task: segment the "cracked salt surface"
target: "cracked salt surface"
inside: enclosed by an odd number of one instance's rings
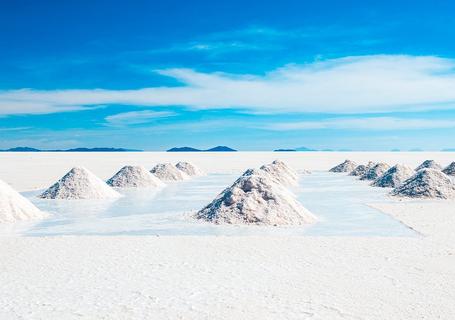
[[[114,201],[96,200],[46,200],[37,198],[38,191],[24,193],[37,207],[52,214],[51,218],[38,222],[22,222],[11,225],[0,225],[0,235],[22,234],[29,236],[74,235],[254,235],[297,235],[328,236],[416,236],[415,232],[391,217],[367,205],[371,203],[392,201],[387,198],[388,189],[370,187],[367,182],[359,181],[349,176],[324,172],[315,172],[311,175],[301,175],[300,186],[293,189],[301,203],[318,217],[319,221],[312,226],[282,227],[217,225],[194,220],[189,217],[191,212],[201,209],[226,187],[232,184],[239,174],[212,174],[184,181],[172,183],[160,190],[129,190],[121,191],[125,196]]]

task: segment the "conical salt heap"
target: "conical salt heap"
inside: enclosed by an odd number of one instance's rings
[[[398,164],[388,170],[381,176],[375,180],[372,184],[372,186],[381,187],[390,187],[394,188],[399,186],[406,180],[416,173],[412,168],[404,165]]]
[[[297,201],[293,194],[269,174],[265,170],[250,169],[245,172],[234,184],[226,189],[220,194],[208,205],[196,214],[194,218],[205,220],[217,224],[244,224],[267,225],[304,225],[313,223],[316,219],[312,214]]]
[[[353,170],[348,174],[351,176],[363,176],[369,169],[375,165],[376,164],[370,161],[367,165],[359,165]]]
[[[40,210],[27,199],[20,194],[16,191],[10,186],[6,183],[0,180],[0,223],[10,223],[20,221],[40,219],[46,218],[48,214]]]
[[[176,168],[185,173],[189,176],[198,176],[203,175],[203,173],[199,168],[188,162],[178,162],[175,166]]]
[[[446,174],[451,176],[455,176],[455,162],[452,162],[452,163],[442,170],[442,172]]]
[[[153,188],[160,187],[164,185],[164,183],[142,166],[124,166],[112,177],[107,181],[107,184],[113,187],[122,188]]]
[[[285,163],[280,160],[276,160],[271,163],[263,166],[259,168],[269,174],[281,183],[286,186],[294,186],[298,185],[298,174]]]
[[[356,169],[357,165],[356,163],[350,160],[345,160],[344,162],[334,167],[329,170],[331,172],[339,173],[344,172],[351,172]]]
[[[150,172],[163,181],[176,181],[189,179],[188,175],[182,171],[178,169],[170,163],[160,163],[162,164],[157,164]]]
[[[375,180],[379,177],[383,175],[390,167],[388,164],[384,163],[380,163],[376,164],[367,170],[364,175],[361,176],[360,180]]]
[[[414,175],[392,191],[392,195],[416,198],[435,198],[450,199],[455,198],[455,186],[449,177],[437,169],[425,169],[420,170]]]
[[[418,166],[415,170],[418,171],[422,169],[427,168],[433,169],[442,170],[442,166],[438,164],[438,163],[433,160],[425,160],[422,164]]]
[[[76,167],[71,169],[68,173],[38,197],[49,199],[65,199],[69,200],[80,199],[113,199],[121,196],[119,193],[110,187],[103,181],[88,170],[82,167]]]

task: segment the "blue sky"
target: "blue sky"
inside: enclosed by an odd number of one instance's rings
[[[0,148],[27,146],[42,148],[59,148],[107,146],[158,150],[185,145],[204,148],[216,145],[228,145],[241,150],[266,150],[304,146],[322,149],[387,150],[396,148],[406,150],[417,148],[432,150],[455,147],[455,36],[454,3],[450,1],[242,1],[80,1],[71,3],[59,1],[11,1],[0,5]]]

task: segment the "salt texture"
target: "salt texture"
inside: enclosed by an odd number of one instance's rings
[[[189,176],[198,176],[203,175],[203,173],[199,168],[188,162],[179,162],[174,166],[178,169],[182,171],[188,175]]]
[[[280,160],[275,160],[271,163],[266,165],[261,166],[260,169],[266,172],[279,182],[285,185],[290,186],[294,186],[298,185],[298,174],[285,163]]]
[[[40,219],[47,217],[48,215],[47,213],[43,212],[36,207],[27,199],[21,195],[10,186],[4,182],[0,180],[0,223],[12,223],[12,222],[29,220]]]
[[[142,166],[124,166],[112,177],[107,181],[107,184],[113,187],[124,188],[151,188],[160,187],[164,185],[164,183]]]
[[[455,176],[455,162],[452,162],[452,163],[442,170],[442,172],[448,175]]]
[[[433,160],[426,160],[414,170],[416,170],[417,171],[426,168],[428,168],[440,170],[442,169],[441,165],[440,165],[436,162]]]
[[[189,179],[188,175],[182,171],[178,169],[170,163],[160,163],[162,164],[157,164],[150,172],[160,179],[164,181],[176,181]]]
[[[331,172],[341,173],[342,172],[351,172],[356,169],[357,165],[356,163],[350,160],[345,160],[344,162],[334,167],[329,170]]]
[[[39,196],[40,198],[51,199],[65,199],[69,200],[80,199],[113,199],[121,196],[119,193],[110,187],[103,181],[88,170],[82,167],[73,168],[64,176],[58,181]]]
[[[437,198],[448,199],[455,198],[455,186],[449,176],[436,169],[430,169],[426,168],[420,170],[414,175],[403,183],[403,184],[392,191],[392,195],[416,198]]]
[[[374,165],[367,170],[364,175],[362,175],[360,179],[363,180],[374,180],[383,175],[390,167],[388,164],[384,163],[379,163]]]
[[[226,189],[204,208],[195,214],[195,218],[205,220],[217,224],[244,224],[267,225],[275,226],[282,225],[306,225],[315,222],[316,218],[305,208],[298,202],[293,194],[275,179],[273,174],[269,173],[264,170],[250,169],[234,182],[234,184]]]
[[[394,188],[399,186],[406,180],[416,173],[413,169],[408,166],[397,164],[388,170],[381,176],[376,179],[372,184],[372,186],[381,187],[390,187]]]

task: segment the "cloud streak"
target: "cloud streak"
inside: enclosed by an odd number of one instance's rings
[[[128,105],[152,107],[157,106],[184,106],[193,110],[234,108],[256,112],[279,113],[293,112],[302,113],[314,112],[339,114],[418,111],[440,109],[455,109],[455,60],[427,56],[423,57],[386,55],[349,57],[299,65],[289,65],[263,75],[212,73],[203,73],[188,69],[170,69],[157,71],[163,75],[178,80],[182,85],[175,87],[156,87],[131,90],[58,90],[42,91],[30,89],[0,91],[0,115],[47,113],[70,111],[101,105]]]
[[[154,120],[162,118],[166,118],[178,115],[174,112],[166,111],[161,111],[145,110],[143,111],[134,111],[115,114],[106,117],[105,119],[108,125],[115,126],[124,126],[147,123]]]

